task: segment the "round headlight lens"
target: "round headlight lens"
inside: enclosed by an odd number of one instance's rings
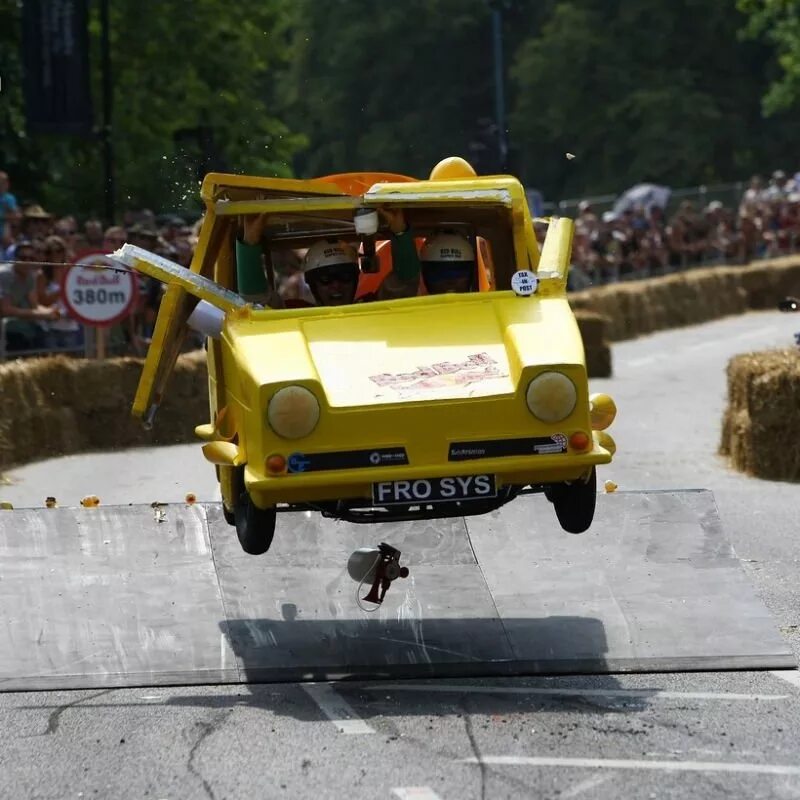
[[[317,426],[320,415],[320,408],[319,403],[312,392],[302,386],[290,386],[279,389],[269,401],[267,412],[267,420],[270,427],[278,436],[288,439],[298,439],[308,436]]]
[[[554,423],[564,420],[574,411],[577,401],[577,390],[572,380],[562,373],[551,371],[540,374],[531,381],[527,389],[526,398],[527,405],[531,413],[538,419],[547,423]]]

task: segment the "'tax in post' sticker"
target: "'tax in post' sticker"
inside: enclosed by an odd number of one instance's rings
[[[533,295],[538,290],[538,280],[536,276],[533,272],[526,270],[521,270],[513,274],[511,280],[511,287],[517,296],[521,296],[525,297]]]

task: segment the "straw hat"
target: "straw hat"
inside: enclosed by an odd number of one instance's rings
[[[51,219],[52,215],[48,213],[39,205],[32,205],[25,208],[23,212],[23,217],[30,219]]]

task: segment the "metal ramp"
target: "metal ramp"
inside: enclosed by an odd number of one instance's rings
[[[166,505],[161,523],[150,506],[14,510],[0,512],[0,690],[15,690],[354,678],[488,675],[795,667],[795,660],[751,586],[723,533],[711,493],[703,491],[600,494],[596,521],[588,533],[573,537],[560,530],[544,497],[524,497],[485,517],[369,526],[334,523],[309,514],[282,514],[272,550],[264,557],[245,556],[217,504]],[[401,550],[412,576],[394,583],[380,609],[371,615],[359,609],[345,563],[353,549],[386,540]]]

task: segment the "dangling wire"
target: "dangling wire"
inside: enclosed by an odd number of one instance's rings
[[[356,602],[359,608],[366,613],[373,613],[379,608],[379,604],[377,604],[372,608],[368,608],[361,604],[360,592],[368,575],[376,568],[381,558],[381,554],[379,552],[375,560],[369,570],[366,571],[357,587],[355,595]]]
[[[68,267],[79,266],[90,269],[110,271],[120,273],[126,273],[141,274],[135,270],[127,267],[106,265],[102,264],[81,264],[58,262],[34,261],[18,261],[13,258],[12,259],[0,261],[0,266],[11,266],[16,263],[24,266],[37,267],[53,266],[54,267]]]

